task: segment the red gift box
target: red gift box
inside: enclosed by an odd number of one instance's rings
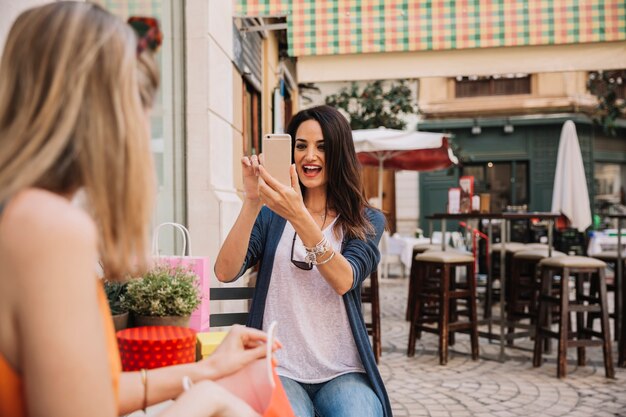
[[[123,371],[136,371],[142,369],[150,369],[179,364],[195,362],[196,333],[193,329],[171,326],[147,326],[126,329],[117,332],[117,337]]]

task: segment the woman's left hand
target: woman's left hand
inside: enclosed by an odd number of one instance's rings
[[[307,211],[303,201],[302,194],[296,170],[293,163],[290,168],[291,186],[286,185],[281,183],[271,176],[261,164],[259,167],[259,196],[264,204],[273,211],[282,217],[290,221],[302,215]]]

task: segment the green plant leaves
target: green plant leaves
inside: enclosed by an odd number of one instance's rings
[[[157,265],[141,277],[132,279],[128,282],[126,294],[122,298],[122,306],[138,315],[153,316],[188,316],[197,308],[200,302],[200,291],[197,285],[198,276],[184,266],[173,267],[169,265]]]
[[[326,97],[325,103],[342,110],[346,113],[350,121],[352,130],[383,127],[402,130],[406,127],[406,123],[401,117],[405,115],[417,113],[417,106],[410,88],[404,80],[386,86],[380,79],[367,84],[361,89],[355,81],[348,87],[344,87],[337,93]]]

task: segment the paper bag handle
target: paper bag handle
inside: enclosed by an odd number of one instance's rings
[[[165,222],[160,224],[155,228],[153,236],[152,247],[152,251],[154,256],[159,256],[158,240],[159,236],[160,229],[164,226],[171,226],[175,227],[179,232],[180,230],[183,239],[182,254],[181,256],[185,256],[186,252],[188,256],[192,256],[190,237],[188,229],[184,225],[177,223],[169,222]]]
[[[272,388],[275,388],[275,382],[273,377],[272,366],[272,349],[274,342],[275,332],[275,328],[277,324],[277,321],[272,321],[269,326],[267,332],[266,355],[265,359],[268,379],[270,384]]]

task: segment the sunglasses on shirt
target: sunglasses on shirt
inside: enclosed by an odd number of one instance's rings
[[[292,242],[291,255],[291,261],[293,265],[302,270],[312,270],[313,266],[312,264],[305,261],[302,261],[294,260],[294,250],[296,238],[297,234],[295,232],[294,235]]]

